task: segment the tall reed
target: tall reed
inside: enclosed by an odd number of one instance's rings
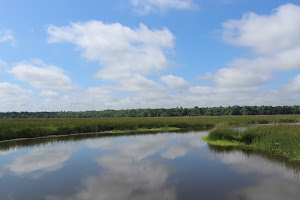
[[[227,141],[236,142],[231,146],[236,146],[238,141],[239,146],[245,148],[258,149],[262,149],[270,151],[287,157],[291,160],[300,160],[300,125],[283,124],[273,125],[250,127],[243,131],[234,129],[234,128],[219,127],[210,133],[207,138],[208,142],[212,144],[219,144],[213,141],[225,141],[228,146],[231,144]]]

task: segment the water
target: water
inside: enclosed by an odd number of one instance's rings
[[[300,193],[300,184],[298,180],[298,176],[300,169],[300,164],[289,162],[283,158],[262,152],[244,151],[225,148],[218,148],[209,146],[200,138],[209,133],[205,131],[191,131],[187,133],[168,133],[107,137],[102,137],[95,135],[75,136],[67,137],[19,141],[0,143],[0,200],[33,200],[37,199],[54,200],[88,200],[141,199],[145,200],[150,199],[246,199],[299,199]]]

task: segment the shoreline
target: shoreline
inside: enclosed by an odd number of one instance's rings
[[[172,118],[168,117],[164,118],[120,118],[86,119],[40,119],[4,120],[5,119],[0,120],[0,142],[23,140],[36,138],[59,137],[90,134],[116,134],[132,132],[147,132],[174,131],[193,128],[200,129],[209,129],[221,127],[242,126],[246,126],[256,124],[288,123],[300,122],[300,115],[282,115],[276,116],[242,116],[234,117],[236,116],[224,117],[225,116],[217,117],[176,117]]]
[[[160,128],[150,129],[146,129],[128,130],[116,130],[100,132],[79,133],[66,134],[60,135],[53,135],[28,138],[20,138],[5,140],[0,140],[0,144],[2,143],[18,141],[29,140],[41,139],[54,138],[64,137],[73,136],[94,135],[109,134],[123,134],[125,135],[129,133],[154,133],[163,131],[167,132],[178,131],[186,129],[191,129],[189,128],[180,128],[172,127],[164,128],[166,127],[162,127]],[[194,128],[197,129],[197,127]]]
[[[295,124],[291,125],[291,124],[286,123],[284,124],[279,124],[266,126],[262,126],[250,127],[244,130],[237,130],[232,127],[218,127],[210,132],[207,136],[201,137],[208,144],[213,146],[224,147],[229,147],[248,150],[261,150],[270,152],[274,154],[286,157],[289,161],[300,161],[300,151],[299,147],[300,137],[300,124]]]

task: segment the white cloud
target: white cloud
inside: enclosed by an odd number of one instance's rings
[[[223,68],[219,70],[218,71],[214,77],[214,81],[216,82],[219,87],[248,87],[259,86],[264,83],[267,83],[273,81],[273,79],[271,75],[258,72],[252,71],[248,69]]]
[[[289,83],[284,86],[284,89],[290,91],[295,91],[293,92],[300,91],[300,75],[298,75],[292,79]]]
[[[280,50],[291,48],[295,47],[300,45],[300,37],[299,39],[300,31],[300,6],[291,4],[287,4],[281,6],[273,11],[270,15],[260,15],[251,12],[244,15],[242,19],[238,20],[229,20],[223,24],[223,34],[224,40],[232,44],[244,46],[253,48],[256,52],[261,53],[273,53]]]
[[[284,26],[282,31],[274,32],[270,37],[269,24],[273,23],[275,28],[293,14],[296,21],[298,14],[293,10],[299,7],[289,4],[277,8],[270,16],[264,16],[252,13],[245,15],[244,19],[227,21],[224,26],[225,39],[231,43],[253,48],[258,54],[254,54],[250,57],[235,59],[214,73],[207,73],[198,79],[210,82],[205,86],[186,81],[181,77],[177,77],[173,75],[161,76],[161,72],[167,69],[170,63],[167,57],[167,51],[173,51],[175,37],[167,28],[151,29],[142,24],[135,28],[125,26],[118,23],[106,24],[100,21],[92,21],[77,23],[73,23],[68,26],[60,27],[52,25],[48,27],[49,41],[53,43],[68,42],[74,44],[85,59],[98,62],[100,66],[98,72],[95,76],[107,81],[105,86],[101,85],[77,91],[73,90],[67,93],[62,93],[57,99],[44,98],[38,103],[34,102],[29,108],[35,110],[90,110],[140,108],[174,107],[178,106],[189,107],[199,106],[256,105],[274,105],[297,104],[300,95],[297,94],[298,89],[298,78],[290,79],[289,84],[273,89],[262,89],[266,85],[276,81],[275,73],[290,73],[300,69],[300,43],[294,35],[298,35],[298,28],[293,26],[289,29]],[[248,28],[253,22],[257,20],[260,25],[268,22],[264,30],[257,30],[253,36],[261,37],[265,42],[254,38],[247,43],[248,35],[253,33]],[[289,40],[286,46],[277,46],[277,41]],[[41,88],[55,90],[62,87],[51,84],[52,88],[48,87]],[[234,29],[238,30],[238,35],[234,34]],[[175,94],[174,89],[179,89]],[[293,23],[289,21],[286,25]],[[267,49],[266,44],[270,45]]]
[[[180,77],[176,77],[172,75],[165,75],[167,76],[163,76],[159,79],[162,81],[167,84],[170,88],[181,89],[187,88],[189,85],[189,83],[187,81]]]
[[[23,110],[22,107],[27,105],[30,104],[30,97],[32,96],[33,92],[30,90],[26,90],[21,88],[20,86],[16,85],[6,82],[0,82],[0,110],[5,111],[19,111]]]
[[[25,62],[21,62],[23,63],[19,63],[11,68],[9,72],[14,74],[17,79],[23,81],[27,82],[32,86],[36,88],[54,89],[57,90],[70,90],[74,87],[70,78],[64,74],[64,70],[58,67],[50,65],[46,65],[42,63],[32,64]]]
[[[42,96],[49,97],[50,98],[54,98],[58,97],[58,94],[57,93],[50,90],[42,90],[39,95]]]
[[[272,75],[272,73],[279,72],[290,72],[294,70],[300,69],[300,47],[279,52],[273,55],[267,56],[261,56],[251,59],[240,58],[228,63],[227,68],[222,68],[217,71],[216,74],[211,76],[212,80],[220,87],[247,87],[260,86],[263,84],[275,81],[275,79]]]
[[[152,80],[146,78],[146,77],[136,74],[135,74],[130,78],[125,80],[121,80],[119,83],[118,89],[122,91],[135,92],[139,92],[148,91],[146,92],[155,91],[159,91],[163,90],[163,87],[159,84]]]
[[[86,90],[85,95],[89,98],[94,98],[98,101],[103,101],[105,102],[110,101],[116,98],[117,97],[112,90],[113,89],[102,87],[91,87]]]
[[[277,93],[273,95],[272,91],[267,91],[263,90],[258,87],[228,87],[208,86],[202,87],[204,86],[193,86],[195,87],[190,87],[188,92],[184,94],[181,100],[183,102],[188,102],[189,105],[194,105],[206,107],[216,106],[243,105],[275,105],[280,104],[281,99],[277,98]],[[281,103],[285,101],[283,99]]]
[[[19,94],[26,94],[26,92],[28,91],[24,90],[18,86],[7,82],[1,82],[0,85],[1,91],[0,89],[1,95],[1,97],[5,96],[10,97],[8,96],[13,96]]]
[[[289,49],[272,54],[274,55],[266,56],[260,56],[253,59],[241,59],[243,58],[236,59],[232,62],[227,65],[232,68],[237,68],[251,70],[254,72],[289,72],[295,70],[300,69],[300,44],[298,47]]]
[[[83,23],[74,23],[66,27],[62,27],[48,26],[49,42],[69,42],[73,43],[82,50],[82,55],[87,59],[93,61],[98,61],[102,68],[96,75],[96,77],[112,82],[110,86],[102,87],[104,86],[89,88],[86,92],[88,97],[84,101],[89,102],[85,105],[90,105],[99,109],[99,104],[108,108],[129,108],[146,107],[161,106],[162,98],[165,104],[168,92],[164,86],[148,78],[149,75],[156,75],[161,71],[166,69],[169,65],[169,61],[165,55],[167,50],[172,50],[174,43],[174,35],[166,28],[150,30],[149,28],[142,24],[137,28],[133,29],[122,25],[118,23],[112,24],[105,24],[100,21],[91,21]]]
[[[273,74],[277,72],[291,72],[300,69],[300,40],[298,36],[300,33],[300,27],[296,24],[300,24],[300,6],[289,4],[281,6],[273,11],[272,15],[260,15],[253,13],[245,14],[241,20],[229,20],[223,24],[223,32],[224,40],[232,44],[249,47],[255,50],[259,54],[252,58],[238,58],[227,64],[227,67],[219,69],[212,77],[212,81],[219,87],[239,87],[244,88],[255,87],[259,87],[266,83],[269,83],[275,81]]]
[[[184,10],[188,9],[189,10],[197,8],[197,5],[192,2],[194,1],[190,0],[130,0],[130,2],[133,7],[138,13],[143,14],[147,14],[154,11],[155,12],[159,11],[161,12],[165,11],[169,9],[173,9]]]
[[[138,28],[132,29],[118,23],[110,24],[105,24],[100,21],[89,21],[82,23],[72,23],[71,26],[62,27],[58,27],[51,25],[48,28],[49,38],[48,42],[69,42],[74,44],[81,49],[85,58],[92,61],[98,61],[102,68],[97,74],[96,76],[103,79],[108,80],[128,79],[134,74],[145,75],[154,74],[168,67],[169,62],[165,55],[165,50],[173,48],[174,36],[166,27],[161,30],[151,30],[146,26],[142,24]]]
[[[0,29],[0,44],[1,42],[14,41],[15,39],[11,30],[6,29],[2,29],[1,31]]]

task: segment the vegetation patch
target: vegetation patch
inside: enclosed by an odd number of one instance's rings
[[[206,141],[211,145],[222,146],[237,146],[242,148],[251,149],[255,149],[266,150],[286,157],[290,160],[300,160],[300,125],[282,124],[277,125],[259,126],[254,127],[250,127],[244,130],[238,130],[233,128],[223,127],[219,127],[212,131],[207,137],[203,138]]]
[[[83,133],[116,132],[124,131],[128,132],[133,131],[171,131],[180,129],[195,128],[206,129],[215,127],[234,126],[241,126],[255,124],[260,124],[284,122],[299,122],[300,115],[272,115],[268,116],[242,116],[198,117],[167,117],[145,118],[102,118],[62,119],[0,119],[0,140],[7,140],[23,138],[31,138],[51,136],[76,134]],[[229,133],[228,137],[231,137]]]
[[[114,110],[92,111],[86,111],[74,112],[70,111],[66,112],[65,111],[55,112],[0,112],[0,118],[6,119],[9,118],[74,118],[83,118],[116,117],[168,117],[199,116],[220,116],[243,115],[269,115],[292,114],[300,114],[300,105],[288,106],[240,106],[234,105],[236,106],[221,107],[223,106],[215,107],[203,107],[201,108],[196,106],[193,108],[183,108],[181,107],[165,109],[163,108],[149,109],[130,109]]]
[[[209,141],[208,136],[204,136],[206,137],[201,138],[209,144],[212,145],[216,146],[229,147],[237,147],[244,146],[244,143],[236,141],[220,140],[210,140]]]

